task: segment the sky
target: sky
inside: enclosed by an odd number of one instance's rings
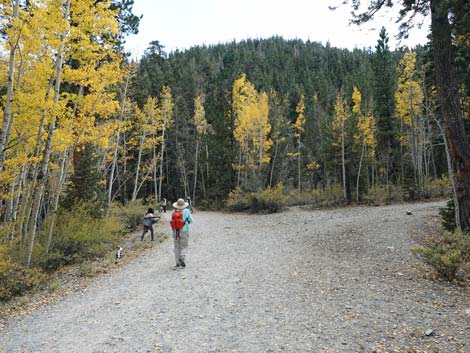
[[[410,32],[409,39],[398,42],[394,37],[398,28],[395,22],[397,10],[384,11],[371,23],[363,26],[349,25],[351,7],[346,5],[334,11],[329,10],[328,6],[340,4],[341,0],[187,0],[134,0],[133,13],[142,16],[138,34],[127,37],[126,48],[134,58],[139,58],[152,40],[157,40],[165,47],[165,51],[183,50],[198,45],[207,45],[237,41],[249,38],[268,38],[276,35],[288,39],[296,38],[324,43],[329,41],[332,46],[351,49],[375,47],[381,26],[385,26],[390,37],[389,45],[393,49],[402,45],[413,46],[426,43],[429,26],[426,18],[422,29],[416,28]]]

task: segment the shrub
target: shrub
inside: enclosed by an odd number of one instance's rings
[[[445,178],[431,180],[424,188],[424,193],[430,197],[433,198],[441,198],[447,196],[451,191],[451,187],[450,182],[448,178],[444,177]]]
[[[441,237],[431,240],[429,244],[425,246],[419,246],[413,249],[414,253],[420,256],[423,260],[434,268],[440,276],[450,281],[454,280],[459,269],[462,263],[470,261],[470,235],[457,232],[452,233],[446,233]]]
[[[59,220],[54,230],[50,252],[47,256],[43,256],[38,262],[44,270],[51,271],[63,266],[81,262],[87,260],[100,257],[115,246],[118,239],[124,232],[123,225],[116,216],[112,215],[107,219],[97,219],[93,217],[87,204],[78,204],[72,213],[61,211],[58,216]]]
[[[138,203],[133,203],[135,204],[130,204],[124,207],[120,207],[119,209],[118,217],[120,217],[125,225],[125,226],[130,233],[136,230],[141,226],[143,221],[143,217],[147,208]]]
[[[238,212],[249,210],[254,213],[271,213],[278,212],[284,208],[287,204],[287,198],[284,194],[283,184],[279,184],[273,188],[268,188],[254,192],[244,192],[239,188],[237,188],[231,192],[230,192],[226,202],[226,207],[230,210]]]
[[[283,186],[280,182],[276,187],[272,188],[267,188],[263,190],[259,190],[256,192],[250,193],[250,211],[254,213],[266,212],[267,213],[275,213],[281,211],[287,204],[287,198],[283,192]]]
[[[439,209],[439,213],[440,215],[442,220],[442,224],[445,230],[450,231],[454,231],[456,227],[455,220],[455,207],[453,199],[452,198],[447,202],[446,207],[444,207]]]
[[[238,186],[237,188],[229,193],[226,203],[226,206],[229,210],[237,212],[245,211],[245,210],[249,209],[249,195],[248,193],[244,193]]]
[[[291,190],[288,194],[287,204],[291,206],[294,205],[311,205],[315,207],[328,207],[337,206],[343,204],[345,200],[344,199],[342,189],[339,187],[330,187],[325,189],[313,189],[308,191],[304,191],[299,194],[298,190]]]
[[[385,204],[387,205],[396,202],[401,202],[404,200],[403,195],[404,195],[403,191],[400,186],[392,184],[376,186],[370,188],[368,192],[368,199],[370,199],[372,204],[377,204],[381,205]]]
[[[415,248],[414,252],[422,257],[426,263],[432,266],[437,272],[440,276],[450,281],[454,279],[457,272],[462,262],[461,252],[458,250],[445,245],[435,244],[435,245],[427,247],[420,246]]]
[[[21,295],[26,291],[36,286],[44,281],[46,277],[39,269],[29,269],[11,260],[8,247],[0,244],[0,301],[5,301],[15,296]]]

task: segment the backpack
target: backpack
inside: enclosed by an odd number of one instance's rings
[[[178,231],[182,229],[185,225],[186,222],[183,219],[183,215],[182,211],[175,211],[172,215],[172,220],[171,218],[170,224],[171,228]]]

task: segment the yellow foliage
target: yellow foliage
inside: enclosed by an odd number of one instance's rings
[[[194,100],[194,105],[195,107],[194,112],[194,116],[193,118],[197,133],[200,135],[205,135],[207,131],[207,121],[205,118],[205,112],[201,96],[197,96]]]
[[[261,164],[270,162],[270,155],[266,152],[270,149],[272,142],[268,137],[271,127],[268,117],[269,112],[268,95],[264,92],[258,93],[252,84],[246,79],[246,75],[242,73],[241,77],[234,82],[232,93],[232,105],[233,111],[236,117],[235,124],[234,136],[238,143],[241,154],[244,158],[244,162],[240,165],[240,169],[249,169],[258,170]]]
[[[305,100],[304,95],[301,95],[300,99],[296,107],[296,111],[298,114],[296,121],[292,126],[292,127],[294,131],[294,136],[298,139],[300,139],[301,134],[304,130],[305,116],[304,114],[305,110]]]
[[[395,95],[397,115],[402,119],[405,125],[413,125],[416,119],[420,114],[422,110],[422,106],[424,95],[420,84],[417,80],[416,65],[416,52],[408,52],[410,53],[405,53],[399,65],[399,74],[397,91]]]
[[[172,120],[174,103],[171,90],[169,86],[163,86],[160,95],[160,106],[162,117],[161,116],[162,128],[162,132],[172,126],[173,122]]]
[[[356,137],[358,141],[362,142],[363,145],[369,148],[369,157],[373,156],[376,145],[375,132],[375,118],[371,115],[361,115],[359,118],[357,127],[358,127],[359,134]]]
[[[29,163],[38,163],[42,157],[35,157],[36,150],[42,155],[50,123],[55,124],[51,156],[56,156],[70,146],[90,142],[106,149],[119,130],[115,122],[111,120],[119,110],[119,104],[112,89],[123,79],[122,56],[114,50],[116,43],[115,38],[119,32],[119,24],[116,10],[110,10],[110,0],[100,1],[88,0],[72,1],[69,15],[65,13],[65,0],[36,0],[28,3],[27,11],[21,8],[18,18],[12,19],[12,2],[6,2],[1,7],[0,23],[5,30],[6,40],[0,42],[0,48],[4,54],[8,52],[10,43],[16,43],[21,50],[21,55],[16,55],[15,70],[15,89],[11,108],[14,120],[9,141],[15,141],[14,147],[8,150],[0,182],[1,189],[7,189],[17,177],[21,168]],[[62,86],[66,85],[73,88],[55,95],[54,89],[57,73],[56,63],[63,45]],[[51,173],[56,171],[51,160]]]
[[[353,88],[352,100],[353,102],[353,107],[352,109],[353,113],[361,114],[361,102],[362,98],[361,93],[355,85]]]
[[[336,144],[340,144],[344,134],[345,133],[344,128],[345,123],[348,118],[347,106],[339,93],[336,97],[334,113],[334,117],[332,122],[332,126],[334,131],[337,136]]]
[[[314,171],[319,169],[320,167],[319,163],[315,162],[317,161],[311,161],[313,162],[309,162],[306,166],[309,171]]]

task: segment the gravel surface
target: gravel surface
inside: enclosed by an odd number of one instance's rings
[[[31,316],[11,322],[0,335],[0,352],[163,352],[167,353],[244,352],[413,352],[470,352],[470,290],[426,278],[424,269],[410,252],[414,236],[437,221],[437,209],[442,202],[370,208],[360,207],[331,210],[308,210],[292,209],[281,214],[259,216],[198,212],[194,216],[186,269],[173,271],[172,241],[168,240],[114,273],[102,277],[87,288],[39,310]]]

